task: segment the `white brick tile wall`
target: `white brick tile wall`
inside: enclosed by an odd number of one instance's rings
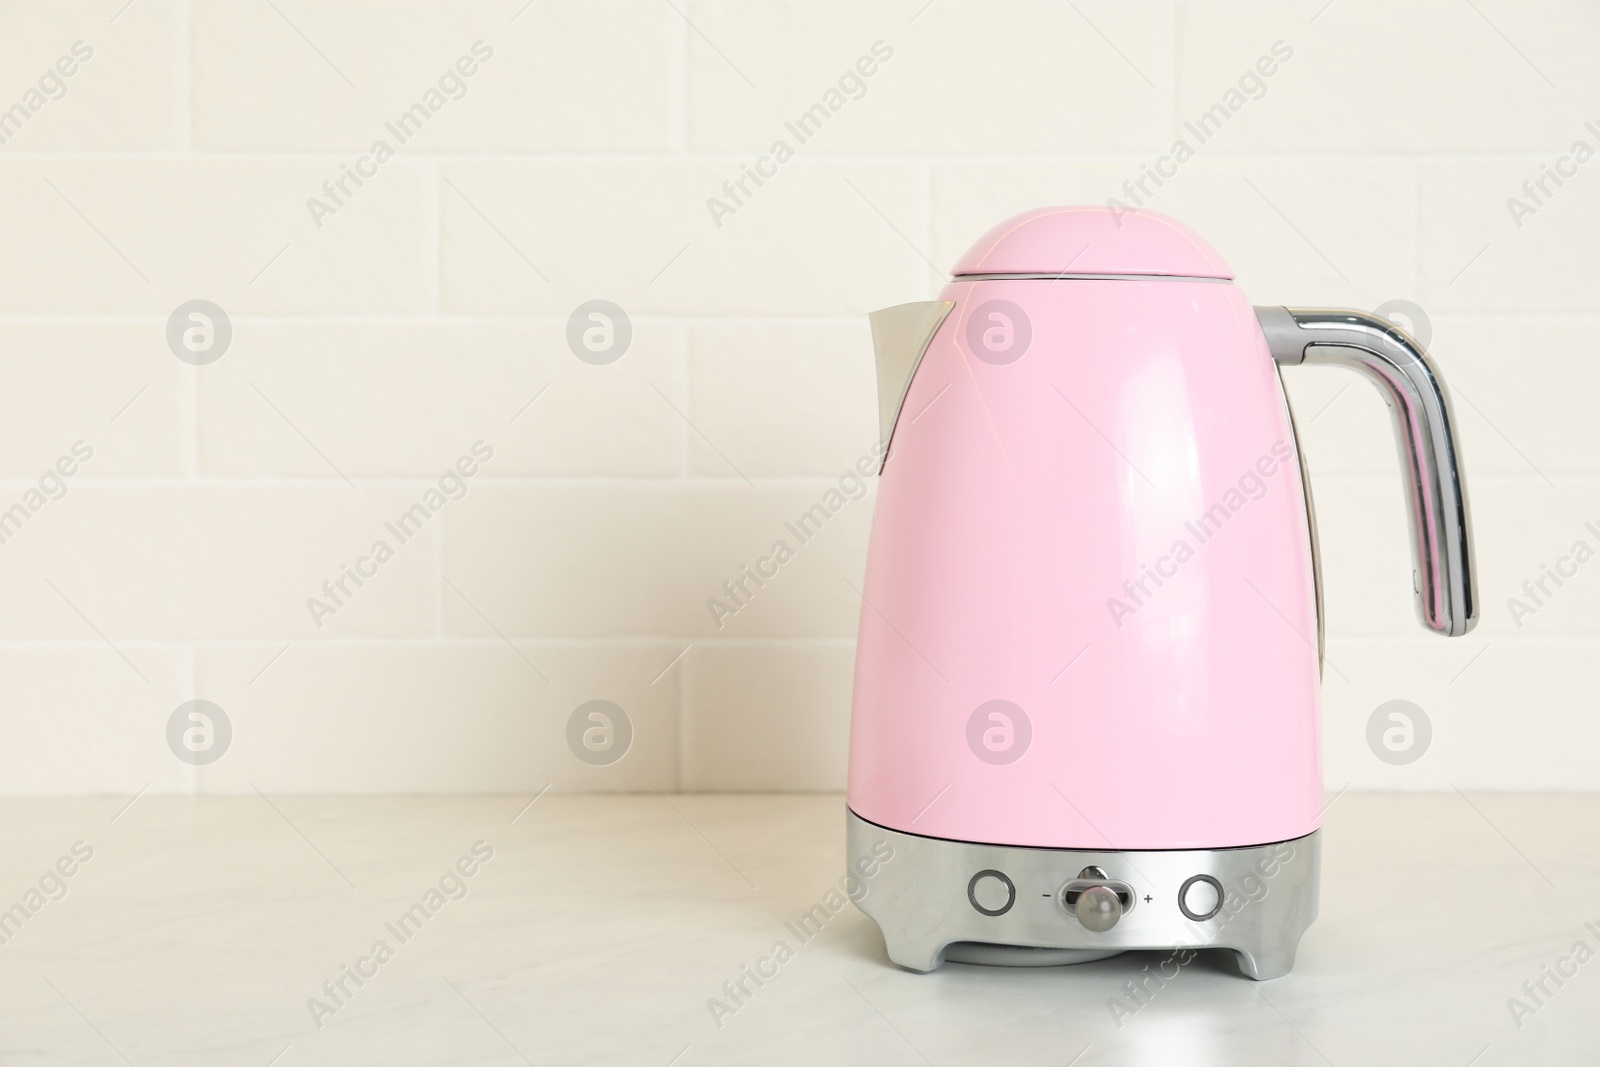
[[[874,366],[861,355],[871,348],[870,328],[864,318],[836,321],[732,320],[697,324],[691,335],[691,400],[689,412],[697,431],[691,434],[691,470],[707,476],[807,475],[836,478],[852,468],[876,441],[877,398]]]
[[[851,642],[752,645],[739,642],[695,649],[687,656],[683,788],[690,791],[768,791],[778,782],[789,789],[834,790],[845,775],[854,653]]]
[[[507,645],[494,636],[483,642],[296,643],[274,661],[279,646],[267,643],[217,645],[203,652],[197,667],[198,684],[232,715],[239,755],[199,769],[203,788],[222,791],[311,792],[390,793],[515,792],[535,795],[549,785],[556,791],[672,791],[678,789],[680,664],[658,678],[680,647],[648,642],[578,646],[545,642]],[[566,743],[568,720],[575,709],[589,700],[609,700],[624,711],[634,731],[626,757],[606,766],[591,765],[574,758]]]
[[[1179,114],[1189,119],[1206,111],[1279,40],[1293,52],[1265,82],[1265,91],[1245,85],[1250,102],[1229,119],[1214,146],[1231,153],[1414,156],[1426,153],[1538,152],[1568,144],[1600,87],[1600,78],[1584,50],[1600,29],[1600,15],[1591,7],[1554,0],[1478,2],[1473,7],[1442,0],[1389,4],[1373,0],[1326,3],[1184,0],[1178,4]]]
[[[1324,677],[1325,774],[1330,793],[1348,784],[1360,790],[1497,790],[1514,780],[1527,790],[1593,790],[1593,770],[1600,748],[1585,718],[1593,707],[1574,696],[1593,685],[1593,661],[1600,646],[1587,639],[1480,639],[1471,635],[1457,643],[1422,638],[1377,642],[1334,641],[1328,650],[1351,680],[1347,682],[1329,670]],[[1380,705],[1394,699],[1406,699],[1425,709],[1434,736],[1428,752],[1415,763],[1393,767],[1373,758],[1366,745],[1367,722]]]
[[[125,0],[96,0],[76,6],[70,17],[50,3],[8,4],[0,14],[0,68],[8,73],[0,93],[0,109],[23,103],[30,112],[0,125],[5,152],[150,152],[182,148],[187,134],[182,2],[155,0],[124,11]],[[29,101],[30,89],[40,94]]]
[[[627,0],[533,5],[509,22],[525,0],[512,4],[453,2],[385,5],[379,19],[369,3],[288,2],[242,8],[229,0],[203,0],[193,6],[195,142],[204,149],[239,152],[274,151],[357,152],[386,136],[385,124],[398,121],[432,89],[444,99],[404,151],[658,154],[671,151],[683,57],[678,44],[678,18],[669,7]],[[298,34],[316,41],[320,56]]]
[[[0,259],[0,312],[15,314],[146,314],[166,317],[180,302],[203,297],[237,313],[407,314],[424,307],[431,289],[435,176],[432,165],[397,157],[316,228],[305,202],[339,173],[339,160],[216,159],[208,157],[59,160],[36,156],[0,161],[0,230],[11,237],[10,247],[31,249],[35,254]]]
[[[1536,600],[1521,589],[1525,581],[1536,582],[1582,539],[1593,549],[1600,548],[1600,485],[1595,479],[1561,479],[1554,488],[1540,481],[1495,478],[1475,486],[1474,515],[1482,545],[1480,574],[1488,591],[1479,632],[1487,636],[1512,635],[1543,636],[1600,634],[1600,617],[1592,610],[1600,591],[1600,574],[1575,563],[1561,566],[1578,573],[1560,584],[1548,579]],[[1511,611],[1508,602],[1514,596],[1535,610],[1533,616]]]
[[[314,640],[320,637],[417,637],[435,633],[437,517],[406,544],[384,527],[420,498],[425,487],[367,483],[354,488],[335,478],[292,485],[161,484],[145,486],[72,485],[62,499],[47,504],[1,547],[10,564],[0,575],[0,593],[12,606],[0,619],[0,637],[13,640],[106,638],[193,641],[252,638]],[[336,602],[321,592],[324,581],[335,581],[380,539],[387,540],[395,554],[359,589],[348,579]],[[316,619],[305,602],[317,595],[336,610]],[[9,506],[23,491],[16,485],[0,498]]]
[[[1313,483],[1314,502],[1317,510],[1324,599],[1325,626],[1329,635],[1404,638],[1412,635],[1418,625],[1413,615],[1410,553],[1401,482],[1396,478],[1322,479]]]
[[[1574,139],[1586,138],[1592,149],[1600,144],[1600,136],[1575,120],[1547,152],[1512,160],[1486,159],[1419,165],[1419,300],[1440,312],[1471,313],[1489,307],[1501,312],[1591,314],[1600,309],[1600,263],[1592,251],[1600,234],[1600,188],[1592,159],[1561,187],[1548,180],[1538,202],[1521,187],[1543,176],[1545,167],[1566,156]],[[1532,213],[1513,212],[1506,204],[1514,196],[1533,209]],[[1595,129],[1600,131],[1600,110],[1593,111]]]
[[[1450,354],[1442,362],[1450,380],[1474,472],[1527,479],[1600,474],[1600,423],[1593,417],[1592,398],[1600,393],[1600,361],[1594,358],[1593,340],[1600,318],[1564,316],[1540,319],[1523,317],[1435,319],[1435,345]]]
[[[1517,621],[1507,603],[1583,539],[1600,551],[1600,469],[1594,418],[1599,162],[1564,161],[1579,140],[1600,152],[1600,14],[1576,0],[1174,2],[647,0],[417,0],[380,6],[355,0],[107,0],[68,6],[30,0],[0,12],[0,509],[20,499],[80,439],[94,454],[0,549],[0,793],[348,791],[839,789],[843,782],[852,652],[873,496],[869,487],[804,544],[785,525],[836,487],[877,431],[867,310],[930,296],[971,239],[1008,214],[1049,203],[1141,202],[1187,221],[1223,251],[1253,302],[1372,307],[1397,298],[1421,303],[1455,401],[1477,528],[1483,623],[1464,641],[1432,639],[1412,618],[1406,529],[1387,411],[1369,385],[1335,370],[1286,371],[1316,489],[1327,597],[1326,766],[1331,788],[1597,788],[1593,712],[1600,564],[1585,564]],[[1391,768],[1366,750],[1366,720],[1392,698],[1414,699],[1432,716],[1436,747],[1418,764]],[[235,732],[225,759],[196,769],[167,750],[166,723],[178,702],[197,696],[223,705]],[[167,317],[194,298],[217,302],[231,318],[232,343],[217,363],[193,367],[167,350]],[[635,732],[626,756],[604,767],[579,761],[566,742],[573,709],[596,698],[623,706]],[[620,360],[597,366],[568,349],[569,315],[593,299],[622,306],[633,336]],[[385,529],[480,439],[495,452],[407,544]],[[384,539],[396,553],[317,626],[306,602]],[[782,539],[796,555],[758,589],[741,573]],[[94,51],[62,84],[39,79],[80,40]],[[459,83],[443,75],[480,40],[494,52]],[[385,127],[416,104],[437,105],[404,141]],[[1194,153],[1158,185],[1148,176],[1181,138]],[[803,140],[785,126],[817,105],[828,114]]]
[[[0,747],[0,769],[7,794],[119,793],[131,796],[147,785],[159,793],[187,789],[193,768],[174,759],[166,744],[166,721],[173,708],[188,698],[188,652],[175,648],[123,643],[118,653],[85,630],[86,639],[12,643],[0,651],[0,681],[5,694],[0,713],[7,743]]]
[[[634,159],[546,162],[445,163],[440,255],[444,306],[449,312],[469,314],[565,314],[586,300],[604,296],[637,314],[833,316],[864,313],[920,285],[926,266],[908,238],[919,231],[924,210],[919,168],[910,165],[794,159],[736,204],[721,187],[740,178],[743,158],[729,157],[715,160]],[[735,209],[715,219],[705,201],[718,196]]]
[[[33,321],[0,318],[0,377],[7,385],[0,393],[0,472],[7,478],[36,479],[81,439],[94,453],[79,473],[84,477],[136,476],[169,477],[181,475],[190,444],[184,431],[185,414],[191,410],[191,376],[154,333],[151,322],[103,319]]]
[[[855,632],[860,602],[850,583],[859,585],[871,512],[870,495],[844,503],[822,528],[790,529],[836,483],[827,481],[751,487],[738,478],[676,485],[645,483],[527,487],[483,486],[445,515],[444,573],[457,587],[443,601],[447,634],[626,638],[665,632],[691,638],[850,638]],[[794,556],[759,587],[742,575],[783,541]],[[728,594],[726,584],[743,579],[748,593]],[[713,612],[706,603],[715,598],[732,613]]]
[[[1173,81],[1170,11],[1165,3],[1092,0],[1077,7],[1040,0],[999,0],[998,4],[925,4],[925,0],[865,5],[844,0],[775,4],[696,0],[688,12],[703,34],[690,38],[689,143],[694,152],[758,155],[783,138],[801,154],[942,155],[1138,152],[1166,147]],[[831,110],[826,122],[801,126],[801,117],[819,103]],[[784,124],[792,123],[809,137],[803,144]],[[1095,28],[1119,44],[1109,48]]]
[[[199,379],[199,462],[202,473],[226,477],[338,477],[330,463],[352,478],[435,478],[480,439],[495,450],[482,469],[483,478],[563,476],[675,477],[682,472],[687,426],[672,405],[682,407],[685,390],[685,327],[676,321],[637,318],[627,357],[606,367],[577,361],[565,345],[565,320],[344,321],[260,319],[246,322],[229,354]]]

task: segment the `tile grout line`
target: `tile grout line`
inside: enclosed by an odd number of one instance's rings
[[[192,28],[192,2],[185,0],[178,7],[175,30],[180,60],[177,66],[179,81],[174,101],[178,119],[179,149],[186,156],[192,155],[194,139],[193,52],[194,43]]]
[[[749,488],[739,477],[684,473],[681,461],[677,472],[654,475],[628,474],[602,475],[520,475],[488,477],[474,484],[494,492],[520,492],[571,489],[688,489]],[[114,494],[153,489],[229,490],[238,488],[269,489],[337,490],[348,494],[348,487],[335,477],[291,476],[234,476],[186,472],[165,476],[142,475],[85,477],[73,480],[74,487]],[[778,490],[814,489],[837,485],[838,473],[753,474],[750,479],[757,487]],[[1399,486],[1399,475],[1394,472],[1312,474],[1318,483],[1351,486]],[[376,488],[410,489],[424,488],[433,481],[427,473],[409,475],[353,476],[353,483]],[[1507,487],[1547,484],[1539,476],[1516,473],[1484,473],[1471,476],[1472,485]],[[1600,471],[1592,473],[1559,472],[1551,475],[1558,489],[1592,490],[1600,480]],[[27,488],[33,481],[25,474],[0,475],[0,491]]]
[[[690,689],[689,681],[690,657],[686,655],[678,669],[677,688],[678,692],[677,723],[677,772],[675,786],[675,791],[683,791],[688,780],[689,752],[688,738],[690,726],[690,719],[688,706]]]
[[[680,484],[692,484],[702,479],[694,471],[694,443],[692,431],[692,412],[693,384],[695,376],[693,355],[696,338],[696,331],[693,322],[685,322],[677,330],[683,361],[683,401],[686,418],[677,420],[676,432],[679,439],[679,456],[678,473],[675,481]]]
[[[579,635],[567,637],[521,633],[507,636],[514,642],[546,649],[582,648],[605,649],[658,649],[668,653],[684,644],[732,648],[803,647],[834,649],[852,647],[855,636],[814,636],[729,638],[688,634],[645,634],[598,637]],[[415,650],[418,646],[503,649],[506,643],[500,638],[456,633],[435,637],[427,633],[387,637],[319,637],[314,643],[320,647],[365,648],[397,647]],[[283,642],[310,644],[303,634],[292,637],[283,635],[236,638],[193,638],[177,637],[133,638],[117,635],[120,647],[179,652],[191,647],[280,650]],[[103,641],[83,638],[36,638],[25,640],[0,639],[0,651],[34,651],[53,648],[58,651],[104,651]],[[1600,635],[1572,640],[1600,641]],[[1543,643],[1545,638],[1537,638],[1520,643]],[[1390,638],[1369,638],[1376,643]]]
[[[1168,9],[1169,27],[1171,88],[1168,95],[1169,101],[1168,130],[1171,142],[1175,144],[1179,139],[1179,123],[1181,87],[1180,82],[1181,62],[1178,0],[1169,0]]]
[[[182,701],[201,699],[200,690],[199,653],[204,643],[197,641],[187,641],[181,647],[181,656],[184,663],[183,674],[187,676],[186,690]],[[198,796],[202,792],[201,779],[205,769],[197,764],[185,764],[185,795]]]
[[[921,246],[933,255],[933,235],[935,227],[935,212],[933,184],[933,166],[924,158],[919,175],[919,192],[922,202],[922,231],[920,235]],[[932,280],[935,291],[940,287],[942,280],[936,276]],[[932,268],[924,264],[926,270],[931,272]]]
[[[1407,165],[1408,217],[1408,238],[1407,289],[1412,300],[1421,301],[1418,289],[1421,265],[1419,210],[1419,191],[1420,177],[1418,165],[1414,162]]]
[[[179,431],[182,443],[180,480],[184,488],[193,488],[192,484],[200,478],[199,466],[200,398],[199,376],[202,369],[185,365],[179,373],[183,375],[179,407]],[[235,484],[237,480],[230,478],[222,478],[229,487]],[[79,483],[93,487],[98,483],[86,479]],[[137,486],[138,478],[131,482]]]
[[[435,525],[431,547],[432,553],[433,636],[436,640],[444,637],[443,618],[444,590],[444,520],[448,517],[440,516],[441,521]]]
[[[1210,165],[1319,164],[1379,166],[1494,163],[1545,163],[1571,146],[1552,145],[1543,150],[1405,152],[1212,152],[1204,158]],[[116,163],[126,161],[187,163],[192,162],[285,163],[338,164],[366,151],[367,145],[353,144],[344,149],[227,150],[205,151],[191,155],[188,149],[6,152],[5,159],[51,163],[73,161]],[[829,164],[864,163],[974,167],[1033,165],[1062,166],[1106,164],[1133,165],[1149,161],[1150,149],[1142,151],[1060,152],[1047,153],[975,151],[970,154],[889,152],[812,152],[809,158]],[[768,150],[769,144],[752,144],[744,149],[681,154],[675,144],[647,152],[555,152],[515,151],[487,152],[417,151],[408,158],[421,161],[435,159],[461,163],[551,164],[712,163],[736,165]]]
[[[677,38],[676,54],[678,63],[676,84],[677,98],[672,117],[676,125],[674,141],[674,157],[690,158],[690,88],[691,84],[689,27],[686,19],[671,19]]]
[[[436,314],[363,314],[292,311],[230,314],[231,322],[256,322],[276,325],[365,326],[416,328],[420,326],[451,327],[519,327],[564,324],[567,317],[558,312],[459,312],[442,310]],[[724,313],[629,313],[633,322],[724,325],[728,324],[826,326],[857,325],[871,309],[865,308],[856,311],[771,313],[730,312]],[[1557,325],[1591,323],[1600,319],[1600,310],[1461,311],[1432,313],[1433,322]],[[77,324],[145,326],[165,322],[166,316],[158,311],[84,314],[76,313],[17,313],[0,310],[0,328],[11,326],[47,325],[70,326]]]
[[[444,218],[443,193],[443,161],[436,159],[428,174],[428,179],[431,184],[431,195],[427,199],[431,216],[428,221],[432,224],[424,228],[428,245],[425,255],[424,270],[431,266],[425,284],[430,312],[433,317],[442,316],[441,301],[444,268],[442,252]]]
[[[657,649],[669,653],[686,645],[723,648],[791,648],[846,649],[856,644],[855,634],[759,637],[721,637],[713,634],[675,633],[645,633],[610,636],[577,635],[565,636],[517,631],[506,634],[511,641],[543,649]],[[190,649],[280,649],[284,642],[305,643],[305,634],[291,636],[287,633],[249,637],[213,638],[187,636],[133,637],[119,631],[112,632],[120,647],[180,653]],[[415,649],[420,648],[504,648],[503,639],[465,633],[417,633],[385,637],[328,637],[315,640],[318,647]],[[1509,649],[1534,649],[1558,646],[1587,646],[1600,644],[1600,632],[1552,632],[1533,635],[1510,632],[1486,631],[1473,637]],[[1425,632],[1415,633],[1396,631],[1380,634],[1349,633],[1329,637],[1330,644],[1354,648],[1390,646],[1400,648],[1438,650],[1438,640]],[[104,651],[104,642],[92,639],[67,637],[22,639],[0,638],[0,652],[54,651]]]

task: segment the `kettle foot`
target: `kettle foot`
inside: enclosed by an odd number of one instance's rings
[[[1286,947],[1281,945],[1255,949],[1233,949],[1242,974],[1256,981],[1266,981],[1286,976],[1293,968],[1298,944],[1291,944]]]
[[[938,968],[944,960],[947,946],[943,943],[935,944],[925,942],[919,943],[907,938],[896,938],[884,931],[885,946],[889,960],[901,968],[917,973],[930,973]]]

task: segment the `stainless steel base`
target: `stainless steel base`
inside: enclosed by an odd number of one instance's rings
[[[1033,965],[1080,962],[1134,949],[1232,949],[1243,973],[1258,981],[1282,976],[1291,970],[1300,938],[1317,916],[1321,831],[1285,842],[1214,850],[1103,851],[976,844],[906,834],[875,825],[847,810],[847,868],[865,884],[856,904],[881,927],[891,961],[915,972],[932,972],[947,958],[999,965]],[[1064,886],[1091,865],[1133,888],[1133,903],[1109,931],[1087,930],[1062,902]],[[1191,917],[1180,904],[1180,892],[1198,876],[1221,886],[1221,903],[1210,917]],[[987,896],[980,902],[973,887],[981,875]]]

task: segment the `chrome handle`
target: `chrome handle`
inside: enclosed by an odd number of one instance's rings
[[[1469,505],[1453,425],[1453,414],[1444,381],[1424,349],[1409,334],[1385,319],[1359,311],[1256,307],[1272,358],[1282,365],[1337,364],[1357,370],[1375,384],[1388,404],[1403,466],[1415,575],[1418,613],[1425,626],[1444,636],[1459,636],[1471,631],[1478,619]]]

